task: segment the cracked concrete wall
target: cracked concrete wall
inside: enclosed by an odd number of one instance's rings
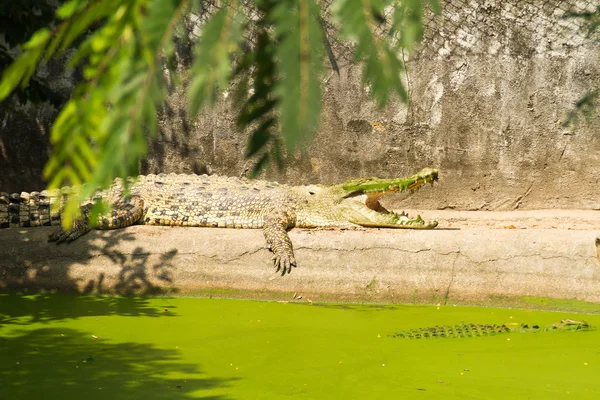
[[[290,232],[298,264],[291,274],[283,276],[274,272],[271,255],[265,248],[262,231],[206,228],[172,228],[136,226],[111,232],[93,231],[67,246],[57,246],[44,240],[52,228],[0,230],[0,289],[34,288],[53,291],[72,291],[90,294],[160,294],[236,296],[292,300],[293,292],[312,300],[376,301],[410,303],[459,303],[501,305],[516,304],[521,296],[573,299],[600,303],[600,264],[595,243],[597,232],[583,230],[489,229],[414,231],[395,230],[339,231],[294,230]]]
[[[590,89],[600,86],[599,42],[584,36],[576,22],[562,18],[568,11],[594,9],[594,2],[494,0],[472,1],[445,1],[442,16],[428,15],[424,41],[415,53],[406,59],[406,81],[411,99],[408,105],[395,100],[382,111],[368,98],[368,89],[361,84],[362,69],[352,62],[350,45],[335,41],[333,46],[340,68],[340,74],[330,71],[324,82],[324,110],[320,128],[308,152],[287,157],[287,166],[284,172],[270,171],[264,177],[288,183],[334,183],[358,176],[393,176],[409,174],[427,165],[441,169],[440,185],[434,190],[426,189],[413,198],[399,195],[387,200],[391,207],[473,210],[496,210],[562,208],[600,209],[600,141],[598,111],[589,123],[582,123],[570,129],[560,125],[576,101]],[[203,172],[244,175],[253,164],[243,159],[245,136],[234,127],[236,105],[226,99],[188,125],[178,111],[163,120],[162,136],[154,145],[154,152],[145,165],[146,171]],[[171,109],[182,110],[181,94],[171,96]]]
[[[497,210],[559,208],[600,209],[600,124],[597,110],[591,121],[568,129],[561,126],[566,114],[587,90],[600,87],[599,42],[582,34],[574,20],[561,18],[569,11],[592,11],[596,6],[594,1],[524,0],[443,0],[442,16],[427,15],[425,36],[422,44],[410,57],[406,54],[406,81],[411,99],[408,105],[395,100],[382,111],[367,96],[368,90],[361,83],[362,70],[352,60],[350,45],[331,40],[341,73],[330,71],[324,81],[324,109],[320,129],[307,153],[288,156],[286,170],[266,172],[264,177],[287,183],[333,183],[360,176],[395,176],[409,174],[427,165],[441,169],[441,183],[433,190],[428,188],[415,197],[399,195],[387,198],[390,207],[471,210]],[[244,159],[245,135],[235,127],[236,106],[229,97],[191,121],[186,114],[185,96],[176,91],[169,98],[169,106],[161,119],[161,135],[151,146],[151,154],[143,165],[143,172],[214,173],[237,176],[246,174],[254,163]],[[29,179],[6,181],[5,174],[0,174],[0,186],[5,190],[32,190]],[[41,174],[42,163],[29,160],[31,173],[22,176]],[[5,168],[18,168],[7,163]]]

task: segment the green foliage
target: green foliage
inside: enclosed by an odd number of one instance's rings
[[[15,56],[18,52],[18,46],[33,41],[33,35],[40,29],[52,27],[54,23],[56,7],[46,0],[25,0],[21,1],[7,0],[0,0],[0,35],[4,40],[4,44],[0,44],[0,71],[6,71],[15,61]],[[17,104],[23,104],[29,101],[36,103],[44,101],[49,101],[56,106],[62,105],[66,100],[59,94],[50,89],[47,81],[43,78],[32,75],[35,68],[29,65],[35,65],[35,59],[40,54],[30,53],[22,57],[30,60],[18,60],[8,72],[11,76],[10,80],[17,81],[11,84],[4,83],[0,84],[1,99],[7,97],[9,93],[13,93],[9,102],[4,104],[12,108]],[[38,38],[49,30],[43,29],[44,33],[38,32]]]
[[[27,86],[32,75],[36,68],[37,63],[44,51],[44,48],[50,39],[50,31],[47,29],[41,29],[34,34],[30,40],[23,45],[24,53],[7,68],[3,71],[3,78],[0,82],[0,98],[4,99],[14,90],[18,87],[23,88]]]
[[[239,127],[251,126],[251,131],[246,154],[248,158],[261,154],[255,166],[250,175],[255,176],[273,159],[278,165],[282,163],[281,154],[278,150],[280,146],[278,136],[273,134],[273,130],[276,120],[274,112],[277,101],[275,96],[276,74],[275,46],[271,40],[266,26],[260,26],[257,35],[257,41],[254,51],[249,51],[241,60],[235,74],[241,81],[235,98],[243,104],[238,115],[237,123]],[[245,75],[247,71],[251,71],[251,77],[252,85],[251,90],[247,90],[249,77]]]
[[[562,124],[562,126],[566,127],[577,124],[581,115],[589,122],[592,118],[597,109],[599,93],[598,89],[592,90],[583,95],[576,103],[574,108],[568,112],[566,117]]]
[[[420,0],[406,0],[396,5],[393,15],[393,29],[390,31],[399,33],[399,44],[405,49],[412,50],[415,43],[422,39],[424,28],[421,22],[423,18],[423,8]],[[430,7],[436,12],[440,14],[441,10],[438,0],[429,0]]]
[[[199,33],[188,87],[189,105],[192,116],[215,101],[220,94],[232,89],[239,108],[237,121],[240,128],[249,130],[247,156],[256,158],[255,174],[272,161],[282,166],[282,150],[291,153],[304,146],[318,127],[321,108],[321,86],[327,54],[333,66],[335,61],[322,27],[321,9],[317,0],[292,0],[216,1],[166,0],[68,0],[56,12],[56,22],[51,27],[39,30],[22,46],[23,54],[4,70],[0,82],[0,102],[20,87],[24,89],[35,75],[36,67],[67,48],[76,48],[70,59],[70,67],[82,67],[83,78],[53,125],[51,136],[54,150],[44,172],[52,189],[66,185],[88,184],[66,206],[66,225],[76,213],[80,201],[92,195],[97,188],[108,186],[115,177],[136,176],[139,162],[146,154],[147,136],[155,135],[158,124],[157,116],[167,90],[165,66],[172,82],[178,82],[174,61],[174,33],[190,9],[207,17],[198,27]],[[364,63],[364,80],[378,104],[383,107],[394,92],[406,101],[407,95],[401,79],[403,65],[398,56],[403,49],[410,50],[422,35],[423,8],[427,5],[439,12],[438,0],[336,0],[330,9],[340,28],[340,37],[355,42],[356,59]]]
[[[600,4],[594,11],[578,12],[569,12],[564,15],[563,18],[576,19],[581,25],[582,30],[583,30],[587,37],[589,37],[597,33],[600,29]]]
[[[236,9],[232,7],[225,7],[216,13],[205,25],[196,49],[195,59],[192,69],[192,82],[189,92],[190,111],[194,117],[205,104],[212,104],[216,99],[219,90],[223,91],[228,89],[231,66],[230,55],[238,49],[238,45],[242,37],[242,25],[240,18],[236,18]]]
[[[570,110],[562,124],[564,127],[573,126],[578,123],[580,116],[583,116],[589,123],[598,107],[598,98],[600,94],[600,89],[596,88],[585,93],[576,103],[574,109]],[[600,5],[595,10],[590,12],[570,12],[565,14],[563,18],[575,19],[580,25],[581,30],[583,31],[588,38],[598,34],[600,30]]]
[[[277,43],[275,54],[278,62],[276,70],[279,80],[275,87],[275,92],[279,100],[278,109],[279,121],[283,135],[287,144],[287,150],[293,152],[296,145],[303,139],[308,139],[318,126],[321,104],[321,96],[320,81],[323,69],[323,58],[324,54],[322,29],[320,23],[320,10],[314,0],[285,0],[278,3],[272,10],[269,17],[273,24]]]
[[[402,48],[411,50],[415,42],[421,38],[423,30],[422,24],[423,10],[423,2],[419,0],[396,1],[374,0],[367,2],[359,0],[339,0],[333,5],[334,14],[341,26],[340,35],[344,38],[357,42],[355,54],[357,60],[365,63],[363,80],[370,85],[371,94],[377,101],[379,106],[383,107],[387,102],[391,94],[395,92],[404,100],[409,99],[401,77],[404,67],[403,63],[399,58],[399,53]],[[376,29],[385,27],[386,19],[384,10],[393,5],[393,20],[387,36],[378,35]],[[440,6],[436,0],[429,1],[435,10]]]

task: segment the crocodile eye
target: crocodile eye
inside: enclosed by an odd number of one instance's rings
[[[309,192],[310,195],[314,195],[316,193],[312,191],[309,191]]]

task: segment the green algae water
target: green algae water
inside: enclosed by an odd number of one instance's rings
[[[600,327],[600,315],[504,309],[458,307],[309,304],[190,298],[134,298],[45,295],[25,296],[9,294],[0,296],[0,399],[400,399],[600,399],[600,329],[576,331],[544,330],[533,332],[507,332],[490,336],[418,340],[394,337],[399,332],[423,327],[470,323],[496,325],[534,324],[548,326],[564,319],[584,320],[594,328]]]

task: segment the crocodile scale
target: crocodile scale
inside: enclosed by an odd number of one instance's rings
[[[399,332],[390,336],[395,338],[414,339],[458,338],[485,336],[493,336],[499,334],[515,332],[534,332],[558,330],[582,331],[592,329],[587,322],[578,320],[565,319],[560,322],[547,326],[542,326],[535,324],[507,324],[497,325],[465,323],[459,325],[447,326],[438,326],[414,329]]]

